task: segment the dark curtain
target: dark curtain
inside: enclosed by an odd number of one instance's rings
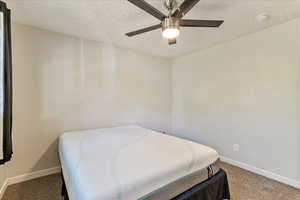
[[[3,14],[3,46],[0,48],[3,48],[3,105],[3,156],[1,161],[0,159],[0,164],[3,164],[11,159],[12,155],[12,134],[11,136],[12,130],[12,59],[11,36],[11,14],[9,10],[4,2],[0,1],[0,10]]]

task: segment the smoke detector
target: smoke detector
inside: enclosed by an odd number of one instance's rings
[[[271,19],[271,16],[267,13],[262,13],[256,16],[256,21],[261,23],[267,21]]]

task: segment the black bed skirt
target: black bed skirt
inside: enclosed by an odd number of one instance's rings
[[[222,169],[220,169],[220,171],[216,174],[207,180],[195,186],[183,193],[172,199],[173,200],[219,200],[230,199],[230,193],[228,181],[226,172]]]
[[[228,181],[226,172],[222,169],[220,169],[220,171],[216,174],[205,181],[200,183],[196,185],[190,189],[170,200],[221,200],[230,199],[230,194]],[[62,177],[63,182],[62,191],[62,195],[64,198],[64,200],[69,200],[63,176]]]

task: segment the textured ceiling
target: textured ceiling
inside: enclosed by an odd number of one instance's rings
[[[300,17],[300,0],[202,0],[184,17],[195,19],[222,19],[226,21],[221,28],[181,28],[181,33],[177,45],[169,46],[166,40],[162,39],[160,30],[154,31],[131,38],[126,37],[124,33],[158,23],[158,20],[133,5],[125,0],[7,0],[8,5],[12,10],[13,21],[71,35],[83,37],[89,39],[113,43],[146,52],[155,55],[159,55],[165,57],[174,57],[210,47],[216,44],[237,38],[243,35],[263,29],[295,18]],[[256,22],[256,16],[261,13],[267,13],[271,16],[270,20],[263,22]],[[161,10],[163,10],[162,4],[163,0],[146,0],[151,4]]]

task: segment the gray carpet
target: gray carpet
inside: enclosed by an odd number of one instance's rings
[[[300,200],[300,190],[291,187],[263,177],[244,170],[224,163],[221,163],[223,169],[227,171],[229,178],[230,188],[233,200]],[[61,184],[60,174],[56,174],[54,175],[48,176],[41,178],[22,183],[9,186],[6,191],[2,200],[61,200],[60,194]]]

